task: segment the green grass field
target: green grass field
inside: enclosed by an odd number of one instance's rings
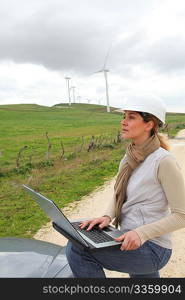
[[[72,104],[71,108],[67,104],[51,107],[47,107],[31,104],[5,105],[0,106],[0,220],[0,236],[9,236],[32,237],[39,228],[49,220],[33,200],[21,189],[21,184],[25,183],[54,200],[59,207],[63,207],[74,201],[79,201],[81,197],[86,195],[102,184],[116,174],[120,160],[124,154],[126,143],[122,140],[119,144],[116,141],[122,115],[117,113],[111,107],[111,113],[106,113],[106,107],[102,106],[85,104]],[[170,135],[174,136],[179,129],[185,128],[185,114],[168,114],[167,121],[170,126]],[[92,140],[93,135],[96,143],[99,146],[88,152],[87,149]],[[26,146],[28,147],[21,154],[19,161],[19,166],[17,169],[17,159],[19,151]],[[48,133],[49,141],[51,144],[51,148],[48,154],[48,141],[46,137],[46,132]],[[61,159],[62,146],[61,148],[61,140],[64,148],[64,155]]]
[[[29,146],[24,153],[24,160],[27,156],[27,162],[32,154],[32,159],[38,161],[45,159],[45,154],[47,151],[47,146],[46,131],[51,139],[52,145],[52,155],[55,156],[60,154],[61,148],[60,143],[63,142],[65,147],[69,148],[81,143],[80,142],[82,137],[83,136],[90,141],[92,135],[99,135],[105,133],[110,134],[115,133],[119,128],[119,121],[121,120],[121,116],[116,114],[111,114],[111,118],[105,111],[104,107],[99,107],[96,105],[74,104],[70,107],[64,105],[60,108],[52,107],[54,108],[43,107],[35,105],[24,105],[0,106],[0,123],[1,133],[0,152],[1,150],[0,161],[1,168],[11,168],[16,165],[16,157],[20,149],[25,146]]]

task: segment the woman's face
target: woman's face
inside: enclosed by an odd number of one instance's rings
[[[124,111],[124,118],[121,122],[122,128],[122,137],[125,139],[132,139],[135,144],[139,144],[145,141],[150,136],[150,132],[153,126],[153,121],[145,122],[140,114],[134,111]]]

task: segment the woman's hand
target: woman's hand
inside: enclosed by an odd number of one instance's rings
[[[87,231],[90,231],[94,226],[99,224],[99,228],[101,229],[108,226],[110,224],[111,220],[112,219],[108,216],[104,216],[90,220],[88,220],[81,222],[80,227],[82,229],[86,228]]]
[[[115,240],[121,242],[119,241],[123,241],[121,245],[120,250],[134,250],[140,247],[141,245],[141,241],[139,235],[134,231],[129,231],[125,233],[117,238],[115,238]]]

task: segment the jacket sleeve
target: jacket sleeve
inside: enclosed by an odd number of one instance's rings
[[[146,241],[153,238],[160,236],[166,233],[172,232],[185,227],[185,185],[183,175],[179,165],[176,161],[173,156],[168,156],[163,158],[160,163],[158,169],[157,177],[159,182],[162,186],[164,190],[169,206],[170,210],[170,214],[159,220],[151,223],[143,225],[137,228],[133,229],[139,236],[141,240],[142,244]]]

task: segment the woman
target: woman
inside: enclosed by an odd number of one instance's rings
[[[68,243],[66,253],[69,264],[75,277],[105,277],[104,268],[120,272],[128,273],[130,277],[160,277],[159,270],[165,266],[169,260],[172,252],[171,238],[170,232],[177,230],[185,226],[185,190],[183,177],[180,169],[174,157],[169,151],[169,147],[165,140],[158,132],[159,127],[165,122],[166,109],[161,99],[154,97],[147,98],[134,96],[127,99],[124,106],[124,118],[121,122],[122,126],[122,138],[132,140],[127,148],[126,155],[121,161],[115,185],[115,190],[113,199],[104,216],[82,222],[80,226],[87,230],[91,230],[93,226],[97,225],[101,228],[107,226],[114,220],[113,224],[117,227],[120,226],[120,230],[124,233],[119,237],[114,240],[122,242],[121,247],[94,252],[84,251],[77,248],[70,242]]]

